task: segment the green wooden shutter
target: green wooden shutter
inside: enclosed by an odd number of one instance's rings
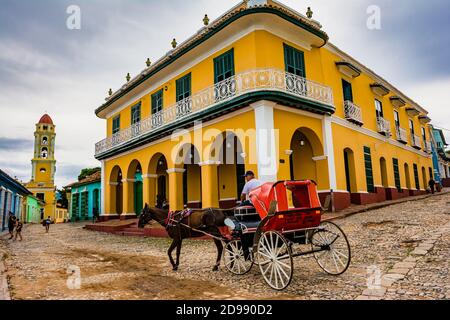
[[[402,191],[401,186],[400,174],[398,161],[399,160],[394,158],[393,161],[393,167],[394,173],[395,185],[398,191],[400,192]]]
[[[297,75],[297,76],[306,77],[305,65],[304,58],[304,54],[303,52],[285,44],[284,44],[285,66],[285,71],[291,73]]]
[[[191,96],[191,74],[189,74],[181,78],[176,81],[176,101],[178,102],[190,96]]]
[[[369,147],[364,147],[364,158],[366,175],[367,187],[367,191],[370,193],[374,193],[375,191],[373,173],[372,161],[371,156],[371,151]]]
[[[112,133],[115,134],[119,132],[120,130],[120,115],[116,116],[113,120],[113,126]]]
[[[348,82],[344,80],[342,80],[343,91],[344,97],[344,101],[351,101],[353,102],[352,86],[351,83]]]
[[[151,108],[152,114],[155,114],[161,111],[163,107],[163,91],[162,89],[160,90],[151,96]]]
[[[214,59],[214,75],[215,83],[217,83],[234,76],[234,49],[229,50],[229,51]]]
[[[414,171],[415,185],[417,190],[420,190],[420,186],[419,177],[418,168],[417,164],[415,164],[413,165]]]

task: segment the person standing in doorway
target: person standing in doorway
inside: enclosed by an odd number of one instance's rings
[[[8,223],[8,229],[10,236],[10,240],[14,238],[14,230],[16,223],[16,218],[12,212],[9,212]]]
[[[253,206],[252,202],[250,200],[250,192],[255,189],[261,186],[262,185],[260,181],[255,178],[255,176],[254,172],[250,171],[248,171],[245,175],[246,183],[243,189],[241,196],[241,206]]]

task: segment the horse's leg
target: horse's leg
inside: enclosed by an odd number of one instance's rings
[[[219,271],[219,269],[221,261],[223,250],[223,246],[222,242],[216,239],[214,239],[214,241],[216,245],[218,253],[217,260],[216,259],[216,264],[213,269],[213,271]]]
[[[177,253],[176,260],[176,267],[178,270],[179,265],[180,257],[181,252],[182,244],[183,239],[180,239],[177,244],[177,250],[176,255]]]
[[[177,244],[178,240],[174,239],[168,251],[168,255],[173,268],[173,271],[177,271],[177,266],[174,261],[172,255],[173,250],[174,250],[176,246],[177,248]]]

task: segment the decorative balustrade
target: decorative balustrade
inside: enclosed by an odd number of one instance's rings
[[[419,149],[423,148],[422,147],[421,144],[421,140],[420,136],[413,134],[415,135],[411,135],[411,144],[414,148]]]
[[[390,122],[389,121],[381,117],[377,117],[377,126],[378,132],[388,137],[392,136],[391,135],[391,133]]]
[[[345,117],[348,121],[353,122],[359,125],[363,125],[362,113],[361,108],[352,102],[353,101],[348,101],[348,100],[344,102],[344,107]]]
[[[405,129],[398,127],[396,127],[396,136],[397,140],[401,142],[406,143],[408,142],[407,135],[407,131]]]
[[[115,147],[144,135],[152,131],[174,123],[198,112],[204,110],[242,95],[253,92],[269,90],[282,92],[326,105],[333,106],[333,93],[330,87],[278,69],[256,69],[241,73],[236,75],[203,90],[147,118],[97,143],[95,149],[96,155],[103,153]]]

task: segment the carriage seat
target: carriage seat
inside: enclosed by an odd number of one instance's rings
[[[234,215],[237,220],[241,222],[256,222],[260,223],[261,219],[258,213],[254,207],[252,206],[245,206],[241,207],[238,207],[234,209]]]

